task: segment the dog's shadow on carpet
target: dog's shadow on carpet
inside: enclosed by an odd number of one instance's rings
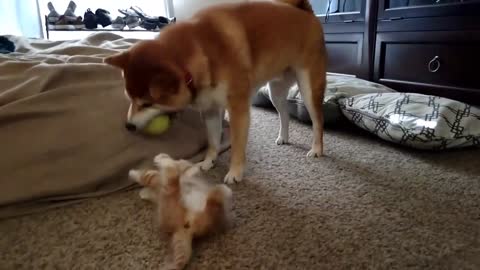
[[[321,221],[328,220],[328,207],[320,208],[316,205],[310,205],[300,198],[296,198],[293,193],[287,198],[275,193],[275,188],[266,188],[258,183],[263,179],[251,179],[247,178],[241,183],[232,187],[234,196],[234,220],[231,228],[224,234],[215,236],[209,240],[196,243],[195,253],[192,263],[201,270],[203,265],[198,265],[208,257],[209,264],[213,266],[217,256],[211,252],[222,249],[222,260],[233,261],[238,260],[238,254],[250,254],[248,260],[256,259],[256,264],[264,266],[268,265],[273,266],[280,261],[286,261],[282,254],[289,250],[292,258],[320,252],[325,248],[323,238],[335,232],[334,225]],[[306,235],[311,235],[309,245],[302,244]],[[311,249],[312,245],[319,248],[316,250]],[[287,200],[294,204],[284,204]],[[237,244],[232,247],[233,242]]]

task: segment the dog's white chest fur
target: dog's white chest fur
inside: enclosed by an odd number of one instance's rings
[[[200,109],[204,110],[209,109],[213,107],[225,107],[227,102],[227,83],[220,83],[214,88],[206,88],[202,89],[197,97],[194,102],[194,106]]]

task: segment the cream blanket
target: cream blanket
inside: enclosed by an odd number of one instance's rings
[[[206,144],[204,125],[198,112],[190,111],[183,113],[168,132],[155,138],[148,138],[126,132],[124,122],[128,105],[123,92],[123,82],[119,71],[101,63],[104,57],[129,47],[138,40],[124,38],[110,33],[98,33],[81,40],[56,42],[9,36],[17,48],[15,53],[0,56],[0,218],[24,214],[79,201],[85,198],[104,195],[132,187],[133,183],[128,180],[127,173],[130,168],[149,165],[153,157],[160,152],[165,152],[176,158],[188,158],[196,161],[202,157]],[[228,148],[224,139],[223,149]]]

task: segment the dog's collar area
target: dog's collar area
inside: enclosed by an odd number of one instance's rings
[[[185,74],[185,81],[188,88],[192,96],[192,100],[196,100],[197,90],[194,84],[193,77],[190,72],[186,71]]]

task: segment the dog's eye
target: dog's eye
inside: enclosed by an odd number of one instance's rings
[[[151,103],[145,103],[140,106],[143,108],[148,108],[153,106],[153,104]]]

